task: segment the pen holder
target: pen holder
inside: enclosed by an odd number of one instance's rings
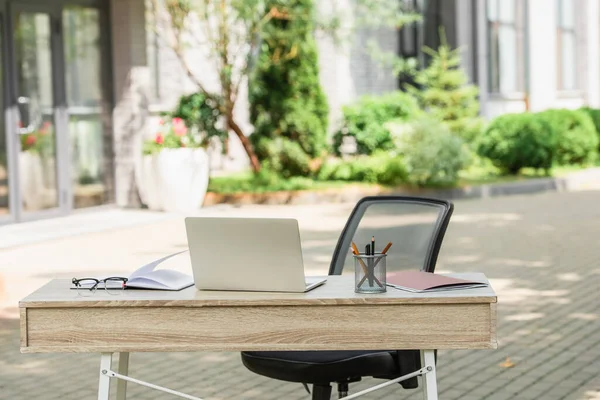
[[[386,292],[386,259],[387,255],[379,253],[374,255],[363,255],[365,254],[354,255],[355,271],[355,293],[381,293]]]

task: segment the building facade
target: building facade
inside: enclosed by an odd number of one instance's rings
[[[67,214],[76,210],[107,205],[139,206],[139,199],[135,176],[136,164],[140,160],[142,138],[153,134],[159,113],[171,109],[180,95],[194,90],[174,55],[161,42],[145,0],[0,0],[0,224]],[[341,44],[324,35],[318,34],[321,82],[328,96],[332,130],[339,120],[341,107],[362,95],[397,90],[402,84],[390,71],[371,60],[365,49],[370,38],[375,38],[384,49],[425,61],[421,46],[435,47],[439,44],[438,27],[444,26],[450,45],[461,46],[463,67],[472,82],[480,88],[481,114],[488,119],[507,112],[536,111],[553,107],[575,108],[584,105],[600,108],[600,3],[596,0],[399,0],[423,14],[422,22],[404,27],[400,32],[387,30],[357,32]],[[228,157],[214,151],[212,166],[214,172],[244,169],[248,162],[241,146],[232,140]],[[320,13],[346,13],[343,21],[351,25],[350,0],[317,1]],[[250,132],[247,102],[240,100],[236,112],[246,131]],[[210,64],[192,50],[190,56],[201,73],[210,76]]]

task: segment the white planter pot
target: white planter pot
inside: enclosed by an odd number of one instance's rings
[[[53,159],[43,159],[37,152],[29,151],[19,153],[19,181],[24,208],[29,211],[34,211],[57,206],[55,168],[55,164]]]
[[[156,154],[143,156],[139,169],[138,180],[142,202],[147,205],[149,209],[173,212],[192,212],[201,207],[207,190],[209,175],[209,158],[207,152],[203,149],[196,149],[183,148],[179,149],[165,149]]]

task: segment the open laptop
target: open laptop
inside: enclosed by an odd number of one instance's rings
[[[305,278],[298,222],[294,219],[248,218],[227,218],[187,217],[185,221],[192,267],[196,288],[203,290],[229,290],[285,292],[306,292],[325,283],[326,278]]]

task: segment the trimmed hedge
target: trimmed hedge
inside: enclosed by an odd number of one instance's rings
[[[369,155],[378,150],[389,150],[395,148],[389,131],[384,124],[396,119],[406,120],[420,114],[420,110],[416,100],[410,95],[403,92],[398,91],[378,96],[364,96],[358,102],[343,107],[343,119],[342,128],[333,135],[333,153],[340,156],[340,147],[346,135],[355,138],[357,149],[357,154],[364,155]]]
[[[318,175],[319,180],[328,181],[351,181],[377,183],[387,185],[397,185],[406,182],[407,178],[406,168],[401,158],[385,152],[378,152],[370,156],[359,156],[348,160],[336,159],[329,160],[321,168]]]
[[[596,109],[588,107],[583,107],[578,110],[585,113],[592,119],[596,130],[596,132],[599,138],[599,144],[598,151],[600,151],[600,109]]]
[[[540,118],[538,114],[525,113],[521,114],[505,114],[494,119],[483,134],[476,141],[475,148],[481,156],[489,158],[499,168],[509,173],[514,174],[518,173],[521,168],[528,167],[549,170],[553,164],[557,146],[557,133],[548,122],[548,118]]]
[[[556,151],[555,160],[558,165],[586,164],[591,163],[596,159],[599,140],[593,121],[590,116],[583,112],[575,110],[561,109],[550,109],[536,114],[536,117],[546,122],[553,131],[556,136]]]

